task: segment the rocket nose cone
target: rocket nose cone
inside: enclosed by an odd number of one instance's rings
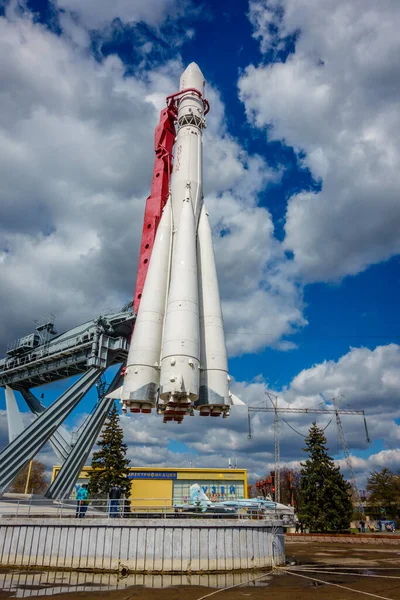
[[[200,91],[203,96],[204,94],[205,80],[203,75],[198,65],[194,61],[187,66],[180,79],[180,90],[190,88],[194,88]]]
[[[193,71],[199,71],[202,75],[201,70],[197,63],[193,62],[192,62],[187,66],[186,71],[190,70]]]

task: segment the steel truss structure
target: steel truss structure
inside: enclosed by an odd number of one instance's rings
[[[344,452],[346,463],[350,472],[352,489],[354,494],[360,511],[363,511],[354,471],[351,460],[340,417],[340,414],[347,415],[358,415],[363,417],[366,436],[366,441],[370,442],[366,419],[364,410],[349,409],[339,409],[340,402],[337,403],[335,397],[333,401],[335,408],[331,409],[284,407],[278,407],[278,397],[268,392],[265,392],[273,406],[248,406],[248,440],[253,438],[250,417],[251,413],[274,413],[274,457],[275,479],[275,500],[280,503],[280,474],[281,470],[280,459],[280,426],[279,413],[298,414],[330,414],[335,415],[337,426]]]
[[[130,306],[123,310],[96,318],[57,336],[52,321],[37,327],[34,333],[18,340],[7,351],[6,357],[0,360],[0,386],[6,388],[6,395],[10,442],[0,454],[0,494],[4,492],[22,468],[36,455],[46,442],[50,442],[62,465],[58,475],[46,492],[47,498],[60,498],[68,496],[95,442],[113,400],[104,397],[106,393],[121,385],[120,368],[107,390],[103,386],[97,403],[81,428],[77,439],[73,439],[62,424],[91,388],[112,365],[125,364],[135,316]],[[32,388],[71,377],[79,377],[47,409],[30,389]],[[19,391],[30,410],[37,418],[24,430],[13,391]]]

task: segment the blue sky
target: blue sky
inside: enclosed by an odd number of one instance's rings
[[[395,0],[386,0],[378,5],[369,0],[272,0],[220,1],[160,0],[107,2],[103,0],[0,1],[0,73],[3,83],[0,93],[0,268],[3,315],[0,331],[0,346],[31,331],[35,317],[55,313],[60,331],[126,302],[133,293],[144,203],[151,181],[153,133],[165,96],[177,90],[180,73],[188,62],[197,61],[205,75],[211,108],[205,140],[205,196],[213,229],[234,391],[248,403],[261,402],[267,389],[297,406],[318,406],[321,392],[328,399],[343,392],[347,404],[368,411],[373,445],[366,446],[361,421],[344,424],[361,483],[369,471],[388,464],[396,469],[399,458],[400,334],[398,307],[400,279],[399,124],[398,109],[400,8]],[[229,456],[238,455],[254,478],[272,467],[273,443],[271,419],[259,415],[254,418],[255,439],[247,441],[242,412],[213,427],[195,420],[177,430],[167,429],[154,419],[141,420],[139,436],[130,419],[124,421],[132,457],[139,464],[187,464],[194,454],[198,465],[226,464]],[[301,439],[282,429],[282,456],[289,467],[301,460]],[[92,394],[68,422],[73,428],[93,401]],[[332,450],[337,448],[337,432],[330,426],[328,440]],[[305,432],[310,420],[298,419],[291,422]],[[49,401],[60,389],[59,384],[45,394]]]

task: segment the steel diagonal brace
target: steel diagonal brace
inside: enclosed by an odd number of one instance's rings
[[[86,419],[85,423],[80,432],[78,439],[56,477],[45,494],[47,498],[67,498],[69,495],[76,481],[97,438],[106,417],[114,401],[112,398],[106,398],[105,394],[99,401],[91,415]],[[111,392],[121,386],[123,377],[118,371],[106,392]]]
[[[1,472],[0,477],[0,494],[4,492],[25,464],[32,459],[76,406],[94,383],[102,374],[105,370],[92,368],[88,371],[65,392],[0,453]]]
[[[48,440],[57,456],[63,464],[71,450],[71,436],[64,427],[60,426]],[[32,413],[38,416],[44,412],[46,408],[29,389],[21,389],[20,392]]]

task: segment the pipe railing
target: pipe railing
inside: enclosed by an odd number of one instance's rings
[[[122,499],[115,501],[105,498],[93,498],[83,502],[70,498],[59,499],[52,501],[46,499],[30,497],[9,499],[3,498],[0,502],[0,518],[90,518],[208,518],[235,518],[241,520],[283,520],[284,524],[289,525],[293,524],[295,518],[289,513],[285,514],[279,509],[256,507],[242,507],[225,511],[219,507],[209,506],[205,512],[201,506],[176,506],[172,504],[170,498],[140,498]]]

